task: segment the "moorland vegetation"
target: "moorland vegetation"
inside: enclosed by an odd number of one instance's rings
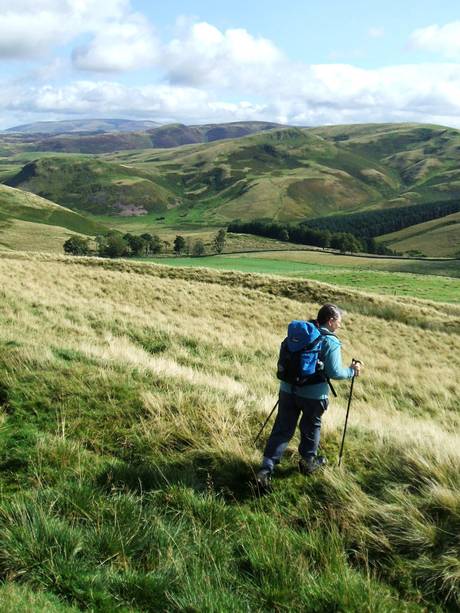
[[[0,485],[0,599],[7,610],[60,611],[283,611],[455,612],[459,606],[459,426],[460,306],[406,298],[383,297],[309,281],[98,259],[2,253],[0,257],[1,292],[0,345]],[[359,356],[367,369],[356,385],[343,469],[335,466],[348,390],[344,384],[324,419],[323,451],[331,465],[309,479],[297,474],[295,445],[290,446],[273,492],[261,498],[252,484],[264,441],[253,447],[254,435],[274,403],[277,387],[273,369],[288,320],[309,317],[324,300],[337,302],[348,311],[342,333],[345,360]]]

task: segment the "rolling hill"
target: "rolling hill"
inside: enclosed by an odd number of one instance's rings
[[[428,256],[446,257],[453,256],[460,258],[460,212],[445,216],[445,217],[414,225],[397,232],[387,234],[380,236],[378,240],[383,242],[398,252],[403,253],[422,254]]]
[[[0,184],[0,222],[3,227],[16,220],[37,224],[44,224],[48,226],[57,226],[74,232],[91,236],[104,230],[104,226],[86,217],[46,199],[31,193]]]
[[[20,172],[5,182],[9,185],[30,191],[75,210],[87,213],[114,215],[137,215],[149,212],[160,213],[175,205],[176,199],[174,194],[155,182],[150,174],[139,169],[111,163],[92,158],[59,156],[61,157],[45,157],[26,164]]]
[[[162,151],[121,152],[107,156],[107,159],[156,173],[160,181],[183,198],[182,208],[175,211],[174,216],[180,215],[184,222],[201,220],[208,223],[224,223],[236,218],[247,219],[262,218],[294,221],[312,216],[357,209],[398,193],[399,181],[382,165],[350,152],[344,152],[336,145],[305,130],[290,128],[248,136],[240,139],[178,148]]]
[[[344,135],[345,128],[302,129],[294,128],[275,130],[233,141],[176,149],[165,152],[119,152],[108,158],[161,173],[163,180],[170,181],[172,189],[182,188],[182,197],[189,202],[189,211],[182,211],[183,220],[204,218],[223,222],[237,218],[246,219],[263,218],[281,221],[293,221],[316,216],[439,201],[460,198],[460,189],[455,179],[459,157],[460,131],[437,127],[427,128],[417,125],[356,126],[348,128],[355,137]],[[436,165],[433,153],[426,152],[436,150]],[[396,158],[395,149],[400,152]]]
[[[266,122],[234,122],[236,123],[189,126],[181,124],[170,124],[154,128],[141,132],[134,132],[122,134],[105,134],[89,136],[66,136],[42,139],[34,144],[33,149],[39,151],[55,151],[85,153],[107,153],[122,150],[154,148],[170,148],[190,144],[195,144],[237,138],[260,132],[282,127],[278,124]]]
[[[31,162],[7,180],[8,184],[32,191],[70,208],[99,215],[115,216],[144,215],[147,223],[177,228],[191,226],[222,226],[235,219],[247,220],[261,219],[285,222],[296,222],[318,217],[418,205],[427,206],[460,199],[460,131],[439,126],[424,126],[416,124],[393,124],[273,129],[235,138],[225,137],[247,128],[248,124],[226,124],[224,134],[222,126],[166,126],[140,133],[97,135],[103,151],[113,137],[121,147],[124,139],[140,139],[134,143],[142,149],[122,150],[104,155],[60,155],[54,159],[49,154]],[[450,228],[450,244],[447,253],[456,254],[456,232]],[[221,139],[206,143],[199,142],[168,148],[172,144],[203,139]],[[251,124],[251,129],[264,129],[270,126]],[[152,150],[154,133],[159,140]],[[10,155],[6,168],[13,167]]]
[[[396,172],[400,180],[401,192],[396,198],[389,201],[389,205],[399,206],[419,202],[460,197],[460,130],[434,125],[406,124],[369,124],[354,126],[338,126],[313,129],[312,132],[331,142],[337,143],[343,149],[378,161],[391,171]]]

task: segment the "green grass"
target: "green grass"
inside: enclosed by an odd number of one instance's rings
[[[40,195],[69,208],[84,212],[118,214],[135,211],[153,211],[160,213],[173,203],[174,196],[152,180],[152,176],[135,169],[102,161],[91,156],[70,155],[66,157],[62,156],[43,156],[29,163],[18,173],[8,179],[8,184]]]
[[[10,223],[18,220],[35,224],[43,224],[42,233],[46,235],[46,226],[55,226],[75,232],[88,235],[92,235],[105,230],[103,225],[73,211],[67,209],[51,201],[22,190],[0,185],[0,221],[7,230],[3,233],[8,236],[7,228]],[[27,243],[21,247],[27,250]]]
[[[381,236],[378,240],[384,242],[393,249],[399,252],[419,252],[429,256],[453,256],[460,257],[460,213],[454,213],[445,217],[420,224],[417,224],[403,230]]]
[[[0,222],[0,246],[7,249],[20,251],[35,252],[50,252],[62,255],[64,242],[76,233],[59,226],[50,225],[19,220],[9,219],[8,222]]]
[[[392,295],[409,296],[443,302],[460,303],[460,279],[430,275],[419,275],[408,273],[373,271],[366,268],[359,268],[359,263],[353,268],[325,266],[320,264],[309,264],[291,261],[289,253],[284,253],[282,259],[271,259],[270,254],[265,254],[261,257],[255,257],[251,254],[242,256],[215,256],[196,258],[181,257],[165,259],[159,258],[150,260],[176,266],[201,267],[207,267],[220,270],[232,270],[270,274],[299,278],[310,279],[371,292]]]
[[[0,304],[0,593],[3,611],[87,611],[103,612],[180,611],[240,612],[259,611],[439,613],[458,610],[459,458],[455,435],[458,426],[459,306],[446,306],[441,313],[429,303],[368,295],[297,280],[82,258],[3,254],[0,258],[2,300]],[[347,361],[356,351],[369,371],[356,384],[343,469],[335,466],[349,387],[338,383],[339,396],[325,415],[321,444],[331,466],[309,479],[297,474],[295,444],[289,448],[271,493],[260,497],[253,479],[262,452],[263,440],[254,448],[253,438],[274,402],[277,386],[273,371],[279,343],[289,318],[314,312],[325,298],[340,302],[348,311],[341,334]],[[397,369],[393,367],[395,345],[398,349]]]

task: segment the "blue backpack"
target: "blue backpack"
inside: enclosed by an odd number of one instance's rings
[[[294,320],[288,326],[288,334],[281,344],[277,366],[277,378],[295,386],[300,386],[329,382],[324,372],[324,365],[320,358],[324,337],[329,334],[320,331],[314,322],[298,320]]]

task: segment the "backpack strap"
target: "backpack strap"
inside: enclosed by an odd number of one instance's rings
[[[330,336],[337,338],[337,337],[333,332],[322,329],[324,328],[319,328],[319,330],[321,335],[320,339],[325,337]],[[337,397],[337,394],[333,386],[330,378],[326,376],[326,381],[331,390],[332,393],[334,397]]]

